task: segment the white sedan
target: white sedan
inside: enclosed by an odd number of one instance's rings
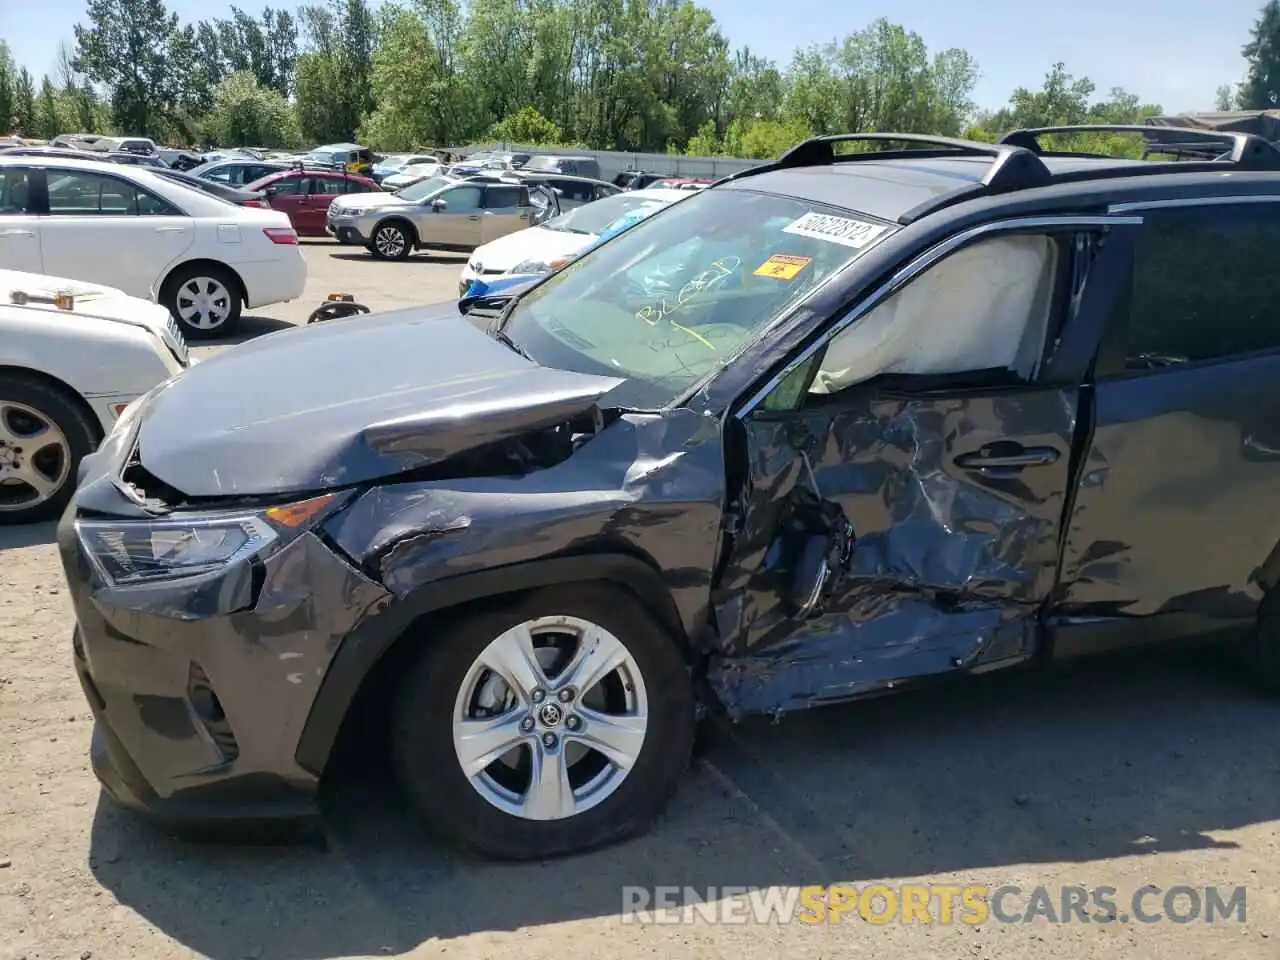
[[[297,244],[297,236],[284,212],[238,206],[156,175],[144,168],[78,159],[32,156],[6,158],[0,153],[0,268],[63,276],[116,287],[131,295],[151,299],[167,307],[190,338],[225,334],[238,322],[243,306],[253,308],[300,297],[306,281],[306,265]]]
[[[651,188],[624,192],[586,204],[536,226],[512,233],[477,248],[464,267],[460,278],[459,289],[464,292],[472,281],[481,277],[491,278],[509,274],[544,273],[557,268],[597,241],[601,233],[624,218],[642,218],[690,196],[690,192],[673,189]]]
[[[79,462],[107,435],[126,407],[138,397],[190,366],[187,348],[173,320],[163,307],[100,285],[0,269],[0,525],[57,518],[74,490]]]

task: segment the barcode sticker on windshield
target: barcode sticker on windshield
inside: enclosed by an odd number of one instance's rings
[[[858,220],[810,212],[781,229],[786,233],[834,242],[857,249],[865,248],[888,230],[886,226]]]

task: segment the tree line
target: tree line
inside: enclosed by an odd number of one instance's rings
[[[965,49],[930,50],[920,34],[882,18],[836,42],[799,48],[785,65],[729,44],[711,13],[691,0],[467,0],[393,0],[374,11],[367,0],[330,0],[289,11],[269,8],[256,17],[232,6],[229,17],[183,24],[162,0],[88,0],[85,19],[59,51],[54,73],[37,80],[0,45],[0,126],[45,139],[65,132],[120,132],[175,144],[280,147],[355,140],[384,151],[460,145],[485,139],[634,151],[769,158],[812,134],[885,130],[960,135],[989,140],[1012,127],[1077,123],[1136,123],[1161,109],[1120,88],[1098,95],[1093,83],[1054,63],[1038,88],[1017,88],[1002,109],[982,111],[971,100],[980,67]],[[1268,0],[1243,50],[1249,70],[1242,83],[1217,91],[1217,108],[1263,109],[1280,105],[1280,0]]]

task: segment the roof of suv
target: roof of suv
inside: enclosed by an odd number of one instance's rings
[[[979,183],[992,162],[985,158],[958,157],[951,158],[863,160],[855,163],[773,170],[725,185],[745,189],[756,189],[834,206],[855,206],[860,212],[896,222],[904,213],[930,201]],[[1128,165],[1141,166],[1145,161],[1046,157],[1043,163],[1054,174]]]
[[[1215,141],[1222,154],[1215,159],[1191,161],[1153,161],[1044,150],[1037,139],[1048,134],[1091,132],[1142,133],[1150,149],[1156,132],[1166,137],[1170,129],[1128,125],[1085,125],[1014,131],[995,144],[911,134],[854,134],[817,137],[803,142],[776,161],[730,175],[720,182],[720,188],[758,190],[840,207],[851,208],[891,222],[908,223],[940,208],[968,200],[1002,195],[1010,198],[1026,190],[1076,183],[1076,191],[1089,194],[1130,176],[1152,183],[1149,173],[1197,175],[1206,182],[1221,180],[1222,173],[1280,172],[1280,148],[1251,134],[1185,129],[1177,132],[1190,138]],[[836,155],[835,144],[849,141],[896,144],[888,150]]]

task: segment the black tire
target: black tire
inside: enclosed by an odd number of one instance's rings
[[[400,685],[393,708],[392,759],[403,789],[429,828],[445,839],[494,859],[515,860],[550,858],[600,847],[643,832],[671,798],[690,760],[695,728],[695,705],[689,671],[674,641],[629,592],[594,582],[534,591],[503,607],[492,608],[448,623],[429,643]],[[574,616],[600,625],[617,637],[635,660],[648,694],[649,727],[634,765],[612,795],[583,812],[561,820],[528,820],[502,811],[478,793],[464,775],[454,750],[452,730],[454,704],[460,687],[475,660],[492,640],[520,622],[555,615]]]
[[[178,268],[166,281],[160,299],[179,325],[186,339],[194,340],[209,339],[230,334],[238,325],[241,317],[243,302],[243,291],[238,278],[226,268],[211,264],[207,265],[195,264]],[[220,283],[228,293],[227,313],[222,322],[213,327],[199,327],[184,320],[179,313],[178,300],[186,285],[208,278]]]
[[[378,259],[398,261],[408,259],[414,248],[413,238],[408,226],[396,220],[379,224],[373,230],[368,247],[371,254]],[[380,240],[384,241],[380,246]]]
[[[1266,694],[1280,696],[1280,595],[1273,594],[1264,598],[1259,606],[1255,631],[1243,648],[1241,660],[1253,683]]]
[[[60,516],[74,493],[80,461],[97,447],[98,430],[80,407],[66,392],[39,379],[18,374],[0,376],[0,409],[8,402],[20,404],[38,412],[54,424],[66,439],[69,450],[69,467],[61,484],[50,497],[30,507],[0,510],[0,526],[53,520]],[[0,503],[7,499],[0,495]]]

